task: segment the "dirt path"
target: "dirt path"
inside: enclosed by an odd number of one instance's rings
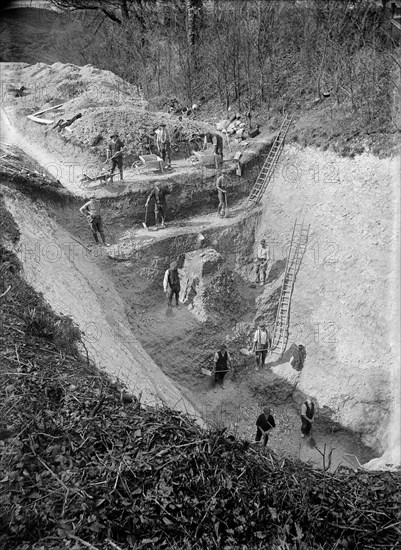
[[[37,289],[43,291],[45,296],[55,309],[67,311],[73,316],[77,316],[78,296],[83,318],[87,324],[93,316],[85,317],[82,301],[86,294],[97,304],[102,304],[95,315],[106,334],[110,327],[123,326],[128,338],[129,357],[121,362],[119,346],[107,339],[92,343],[103,362],[103,366],[115,374],[126,372],[125,376],[129,378],[129,362],[137,352],[136,362],[144,374],[149,367],[148,353],[191,403],[208,419],[239,436],[253,439],[255,421],[262,403],[257,403],[250,387],[250,382],[263,384],[264,372],[256,373],[251,364],[239,378],[234,374],[229,376],[225,390],[212,391],[210,378],[192,374],[198,355],[215,352],[211,342],[226,335],[229,327],[206,329],[186,307],[167,314],[162,290],[151,296],[146,295],[140,283],[132,286],[128,261],[113,266],[104,253],[80,265],[73,279],[70,275],[71,265],[60,264],[61,272],[46,268],[34,282]],[[329,435],[317,430],[315,435],[320,451],[311,448],[300,438],[298,413],[291,404],[282,404],[274,410],[277,426],[270,439],[270,445],[276,452],[300,458],[318,466],[322,465],[322,451],[326,457],[332,448],[332,467],[357,461],[347,455],[357,455],[361,463],[375,456],[344,431]],[[113,243],[107,253],[111,258],[128,259],[135,250],[167,238],[212,228],[230,227],[244,216],[242,205],[231,206],[228,217],[220,218],[213,214],[200,215],[178,223],[170,222],[165,230],[146,230],[141,226],[113,234]],[[62,162],[50,153],[29,143],[18,134],[7,120],[2,127],[1,139],[18,145],[43,166]],[[25,218],[19,215],[17,202],[10,201],[11,208],[22,226],[28,244],[32,247],[32,236],[39,233],[44,242],[49,238],[46,231],[40,232],[39,218],[27,224]],[[95,192],[96,196],[117,195],[122,189],[85,189],[72,185],[70,179],[62,176],[59,181],[78,195]],[[52,243],[64,244],[68,234],[53,228]],[[175,400],[168,385],[157,388],[158,393],[168,390],[170,402]],[[254,299],[250,300],[248,317],[256,313]],[[152,366],[154,383],[159,384],[156,370]],[[138,337],[146,352],[134,345]],[[118,312],[111,307],[113,300],[118,302]],[[44,281],[49,281],[53,289],[49,292]],[[118,357],[119,371],[112,370]],[[72,287],[67,302],[65,291]],[[108,288],[108,302],[105,298],[105,288]],[[76,292],[75,285],[82,288]],[[80,159],[73,159],[76,165]]]

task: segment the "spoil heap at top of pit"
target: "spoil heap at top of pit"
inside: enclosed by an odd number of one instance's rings
[[[79,66],[57,62],[51,65],[39,63],[33,65],[5,63],[2,70],[2,78],[6,85],[17,88],[26,87],[26,95],[16,99],[13,93],[5,93],[4,104],[14,110],[17,116],[27,115],[63,103],[63,107],[57,111],[49,111],[43,118],[60,119],[69,119],[81,112],[82,118],[76,120],[70,128],[74,133],[66,132],[62,134],[63,139],[85,148],[90,147],[93,154],[104,152],[104,139],[108,139],[111,131],[118,131],[120,136],[128,145],[126,154],[135,154],[140,146],[142,135],[152,133],[161,121],[165,122],[168,130],[172,133],[179,124],[182,128],[183,136],[188,138],[192,135],[211,130],[212,126],[197,120],[185,118],[180,122],[176,116],[164,112],[148,111],[148,104],[139,88],[125,81],[110,71],[98,69],[92,65]]]

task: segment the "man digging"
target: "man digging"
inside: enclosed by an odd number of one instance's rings
[[[225,388],[224,383],[224,378],[227,373],[231,368],[231,358],[227,350],[227,346],[224,344],[222,344],[219,351],[215,353],[214,358],[214,392],[217,393],[217,385],[219,382],[223,390]]]
[[[100,208],[100,202],[93,197],[79,209],[81,213],[87,217],[95,240],[97,244],[99,244],[98,233],[100,234],[102,241],[105,246],[109,246],[106,242],[105,237],[101,215]]]
[[[167,205],[166,196],[171,193],[170,189],[166,186],[159,186],[155,181],[154,186],[151,192],[150,192],[146,201],[145,206],[147,208],[151,199],[154,198],[155,204],[155,220],[156,228],[158,228],[158,220],[160,214],[161,222],[161,228],[165,228],[165,217]]]
[[[263,446],[266,446],[269,438],[269,433],[268,435],[269,430],[275,428],[275,422],[274,418],[271,413],[271,409],[268,407],[263,407],[263,413],[259,415],[256,422],[257,430],[255,438],[256,443],[261,441],[263,437]]]
[[[109,178],[111,183],[113,182],[114,173],[117,166],[120,173],[120,182],[123,183],[123,161],[122,150],[124,146],[123,142],[119,138],[117,133],[114,133],[111,137],[111,139],[108,146],[106,162],[111,160],[112,164]]]

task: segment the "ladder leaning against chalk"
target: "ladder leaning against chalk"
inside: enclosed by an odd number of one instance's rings
[[[303,220],[300,224],[295,220],[288,252],[283,282],[280,295],[273,334],[271,352],[281,356],[285,350],[288,338],[288,330],[290,306],[295,280],[306,249],[309,235],[310,224],[306,225]]]
[[[285,138],[293,118],[286,114],[278,133],[267,156],[260,172],[247,200],[247,206],[252,206],[257,204],[260,200],[269,183],[282,150]]]

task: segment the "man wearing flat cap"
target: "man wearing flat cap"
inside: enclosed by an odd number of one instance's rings
[[[177,309],[180,309],[179,301],[180,285],[180,281],[177,267],[177,263],[178,262],[174,261],[170,263],[170,268],[166,270],[164,277],[163,284],[164,292],[166,293],[167,299],[168,308],[170,309],[172,306],[172,300],[174,295]]]
[[[171,168],[171,143],[169,133],[167,129],[165,123],[160,123],[157,131],[156,132],[156,145],[158,149],[163,162],[166,162],[167,157],[167,164],[168,168]]]
[[[254,334],[253,347],[252,351],[256,352],[255,353],[256,365],[256,370],[258,371],[260,367],[264,365],[267,354],[271,346],[271,340],[270,335],[267,329],[264,321],[260,321],[257,329]]]
[[[123,160],[122,151],[124,147],[123,142],[119,139],[118,135],[115,131],[110,137],[110,141],[108,145],[107,156],[106,162],[110,159],[112,163],[110,175],[110,181],[113,182],[113,178],[116,167],[118,167],[120,174],[120,181],[123,182]]]
[[[165,228],[165,218],[166,214],[167,204],[166,196],[171,193],[169,187],[165,185],[161,185],[154,181],[153,187],[148,196],[144,207],[148,207],[149,203],[152,198],[154,199],[155,216],[155,220],[156,228],[158,228],[159,215],[161,219],[161,228]]]

